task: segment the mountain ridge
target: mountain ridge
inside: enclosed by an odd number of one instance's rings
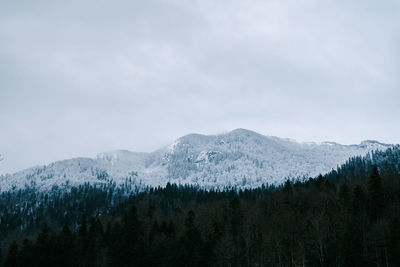
[[[76,185],[87,183],[99,184],[113,182],[119,184],[130,183],[140,187],[149,186],[162,186],[169,182],[185,184],[195,184],[207,188],[219,188],[228,186],[249,187],[255,187],[264,184],[279,184],[287,178],[296,178],[327,173],[354,156],[362,156],[373,150],[385,150],[393,145],[384,144],[374,140],[366,140],[357,145],[343,145],[333,142],[325,142],[319,143],[311,142],[303,143],[290,139],[263,135],[250,130],[239,128],[227,133],[214,135],[188,134],[177,139],[169,145],[152,152],[134,152],[127,150],[117,150],[100,153],[95,158],[86,158],[80,157],[58,161],[42,166],[32,167],[12,174],[0,175],[0,191],[34,186],[45,190],[55,186],[63,186]]]

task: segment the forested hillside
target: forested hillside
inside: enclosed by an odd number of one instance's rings
[[[54,162],[48,165],[35,167],[23,170],[13,174],[0,175],[0,192],[29,187],[35,187],[41,191],[49,191],[55,186],[66,189],[87,184],[102,186],[114,183],[119,186],[128,183],[137,187],[143,188],[147,186],[155,187],[160,186],[164,187],[168,183],[199,185],[202,189],[223,189],[227,187],[254,188],[267,183],[278,185],[284,182],[288,178],[311,177],[327,173],[344,163],[351,157],[365,155],[369,152],[377,150],[384,150],[393,146],[375,141],[364,141],[357,145],[342,145],[334,142],[312,143],[301,143],[288,139],[262,135],[245,129],[239,129],[220,135],[206,135],[192,134],[181,137],[167,147],[162,148],[151,153],[137,153],[124,150],[119,150],[100,154],[95,158],[76,158]]]
[[[2,193],[0,201],[0,232],[2,240],[2,265],[7,266],[399,266],[400,244],[400,147],[396,146],[384,152],[376,152],[363,157],[355,157],[336,170],[326,175],[301,181],[287,180],[285,184],[278,187],[266,185],[258,188],[242,190],[231,188],[219,191],[205,190],[191,186],[178,186],[170,183],[164,188],[148,188],[140,193],[128,183],[121,186],[110,184],[97,187],[88,184],[74,188],[67,192],[54,188],[45,194],[28,189]]]

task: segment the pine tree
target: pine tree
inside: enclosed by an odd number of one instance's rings
[[[293,193],[293,191],[291,183],[289,179],[287,179],[284,185],[283,190],[286,194],[290,194],[289,195]]]
[[[363,247],[362,232],[359,227],[356,223],[350,223],[347,228],[345,234],[344,238],[341,252],[345,266],[364,266]]]
[[[399,258],[400,252],[400,216],[398,215],[399,216],[395,217],[391,223],[391,227],[389,245],[389,255],[391,255],[389,261],[390,261],[392,266],[400,266],[400,256]]]
[[[80,223],[78,228],[77,249],[78,258],[81,259],[77,262],[79,262],[80,266],[86,266],[88,262],[88,252],[89,246],[87,228],[87,221],[86,217],[83,213],[80,219]]]
[[[12,242],[9,248],[8,253],[5,259],[4,266],[7,267],[12,267],[19,266],[18,256],[19,252],[18,244],[14,241],[15,242]]]
[[[36,257],[35,256],[33,248],[33,245],[31,241],[27,239],[24,239],[22,245],[19,255],[19,259],[21,267],[22,266],[29,266],[33,265],[33,264],[32,260]]]
[[[381,178],[380,176],[376,165],[372,166],[372,171],[367,183],[368,185],[370,215],[373,221],[375,221],[382,215],[384,206],[383,192]]]
[[[53,255],[48,252],[53,249],[52,245],[50,241],[50,229],[46,223],[42,224],[42,229],[38,236],[36,243],[36,253],[38,257],[38,265],[41,266],[51,266],[51,258]]]
[[[237,266],[245,264],[246,260],[245,259],[246,255],[245,254],[245,249],[246,251],[242,228],[243,220],[243,215],[242,211],[240,207],[240,202],[236,195],[230,203],[231,219],[230,221],[231,223],[230,231],[233,242],[233,265]]]
[[[342,205],[345,210],[348,210],[350,201],[350,192],[349,188],[346,184],[342,184],[339,190],[339,195],[341,202]]]
[[[73,259],[75,255],[74,250],[75,250],[74,245],[74,236],[67,225],[64,225],[64,226],[59,234],[58,234],[56,242],[57,249],[56,254],[57,252],[57,256],[56,263],[57,261],[59,266],[72,266],[73,264]]]
[[[199,231],[195,225],[195,214],[193,210],[190,210],[187,214],[184,225],[185,227],[184,235],[182,236],[180,244],[181,246],[181,253],[179,258],[179,262],[180,266],[198,266],[200,261],[201,250],[203,241],[201,235]]]
[[[362,188],[358,185],[353,189],[352,209],[352,214],[353,218],[360,216],[361,212],[362,214],[364,210],[365,212],[366,198],[365,194]]]
[[[142,226],[137,216],[137,209],[135,205],[132,205],[128,213],[125,213],[123,217],[123,223],[122,228],[123,230],[120,242],[123,249],[120,253],[121,259],[123,266],[131,266],[133,265],[138,266],[142,266],[146,263],[144,262],[145,248],[145,243],[143,239],[142,232]]]

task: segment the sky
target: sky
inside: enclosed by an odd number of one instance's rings
[[[216,134],[239,128],[246,128],[263,134],[295,139],[299,141],[334,141],[344,144],[359,143],[363,140],[372,139],[387,143],[400,143],[400,1],[342,0],[190,0],[109,1],[105,0],[35,1],[6,1],[0,2],[0,153],[4,159],[0,163],[0,173],[10,173],[36,165],[79,156],[93,157],[100,152],[121,149],[136,151],[152,151],[167,145],[179,137],[189,133]]]

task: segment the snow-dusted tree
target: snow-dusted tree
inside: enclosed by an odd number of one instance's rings
[[[3,159],[2,154],[0,154],[0,160],[1,162],[4,158]]]

